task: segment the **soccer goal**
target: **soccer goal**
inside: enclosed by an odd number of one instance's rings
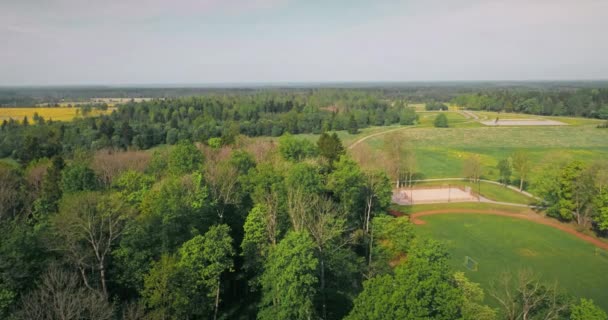
[[[470,257],[469,256],[465,256],[464,262],[464,266],[469,270],[474,271],[478,271],[478,262]]]
[[[595,247],[595,256],[603,258],[608,259],[608,251],[597,247]]]

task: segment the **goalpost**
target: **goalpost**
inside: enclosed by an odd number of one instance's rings
[[[464,262],[464,266],[469,270],[474,271],[478,271],[478,262],[472,258],[468,256],[465,256]]]

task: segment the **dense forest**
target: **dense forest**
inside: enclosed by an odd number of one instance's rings
[[[601,319],[603,311],[583,297],[573,297],[527,273],[497,275],[496,290],[489,293],[449,266],[449,256],[444,244],[415,235],[408,219],[395,219],[390,213],[392,181],[383,170],[362,169],[346,152],[334,129],[355,132],[370,125],[415,124],[418,117],[405,98],[391,99],[377,90],[330,90],[230,93],[160,99],[122,105],[110,115],[80,119],[65,124],[40,117],[26,121],[5,121],[0,132],[0,157],[12,160],[0,162],[0,319],[429,319],[532,319]],[[513,301],[501,310],[486,305],[489,296]],[[317,141],[298,138],[297,133],[322,133]],[[249,138],[256,136],[280,136],[278,142]],[[582,115],[593,116],[590,111],[579,111]]]
[[[70,124],[56,123],[42,117],[20,121],[4,120],[1,126],[0,157],[12,156],[24,163],[39,157],[49,157],[61,151],[70,152],[78,148],[91,149],[100,149],[109,147],[126,149],[132,146],[138,149],[147,149],[160,144],[174,144],[181,139],[206,143],[211,138],[221,138],[221,144],[232,144],[238,134],[250,136],[279,136],[285,133],[318,133],[331,130],[347,130],[355,134],[359,128],[397,124],[406,125],[413,124],[417,119],[416,112],[403,101],[389,102],[373,94],[348,91],[323,91],[318,93],[306,94],[289,93],[283,94],[262,93],[250,95],[217,95],[157,100],[122,105],[112,115],[77,120]],[[33,119],[37,126],[28,126]]]

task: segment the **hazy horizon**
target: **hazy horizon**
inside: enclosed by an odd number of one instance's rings
[[[0,5],[0,36],[4,41],[0,56],[0,86],[147,86],[170,85],[179,86],[202,85],[208,86],[277,84],[372,83],[600,81],[608,79],[608,42],[602,40],[604,30],[608,30],[608,1],[585,0],[574,3],[566,0],[511,1],[507,3],[500,1],[463,0],[444,3],[438,0],[420,1],[334,1],[330,2],[286,0],[180,0],[169,3],[161,0],[85,2],[74,0],[51,0],[43,3],[35,0],[5,0]]]

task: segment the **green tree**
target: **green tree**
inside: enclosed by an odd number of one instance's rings
[[[82,164],[74,164],[76,165],[69,166],[62,171],[62,180],[61,178],[62,191],[65,193],[73,193],[81,191],[93,191],[98,189],[99,183],[96,175],[94,171],[86,166]]]
[[[167,144],[172,145],[176,144],[178,141],[178,136],[179,132],[176,128],[172,128],[167,131],[166,142]]]
[[[268,209],[262,204],[257,204],[252,208],[247,217],[244,224],[244,236],[241,244],[242,254],[244,258],[244,267],[250,274],[250,285],[255,291],[259,285],[259,277],[263,271],[263,264],[268,256],[271,247],[276,241],[276,235],[273,235],[275,226],[269,220]]]
[[[595,212],[593,204],[596,192],[592,174],[581,161],[573,161],[561,169],[556,179],[556,183],[548,184],[546,189],[542,190],[541,197],[542,195],[548,205],[547,214],[567,221],[574,220],[581,225],[587,225]]]
[[[182,141],[173,148],[169,154],[168,162],[168,166],[169,172],[177,176],[192,172],[198,169],[201,165],[203,161],[203,157],[201,152],[190,142]]]
[[[269,255],[261,280],[262,290],[262,301],[258,315],[258,319],[264,320],[277,319],[311,319],[314,315],[314,300],[318,280],[316,273],[318,261],[314,253],[315,246],[309,235],[305,232],[290,232]]]
[[[331,168],[334,162],[338,160],[340,156],[344,154],[345,152],[344,148],[341,141],[335,132],[330,135],[324,132],[322,133],[317,142],[318,151],[321,156],[328,160]]]
[[[497,168],[499,171],[500,178],[500,182],[506,185],[509,184],[512,173],[512,167],[510,159],[502,159],[497,163]]]
[[[606,232],[608,229],[608,189],[605,189],[598,193],[595,199],[595,205],[597,212],[597,214],[594,220],[597,224],[598,229],[603,232]]]
[[[212,318],[217,319],[219,307],[221,287],[221,275],[227,271],[233,271],[233,257],[235,253],[232,244],[232,239],[230,235],[230,228],[226,225],[213,226],[202,236],[197,236],[183,244],[179,251],[180,260],[179,267],[183,269],[189,275],[191,280],[199,286],[203,286],[207,291],[207,296],[213,299],[214,317]]]
[[[371,252],[368,261],[368,276],[391,273],[393,266],[403,264],[406,260],[403,258],[406,257],[412,245],[414,238],[414,232],[412,224],[406,219],[400,219],[387,215],[380,215],[373,218],[370,240]]]
[[[313,143],[308,140],[304,139],[300,139],[296,138],[289,134],[285,134],[279,138],[279,152],[285,160],[294,161],[300,161],[306,158],[312,157],[316,155],[317,151]]]
[[[522,151],[518,151],[513,154],[511,158],[512,160],[512,164],[513,168],[517,173],[520,183],[519,190],[522,191],[526,180],[530,171],[531,165],[531,161],[528,153]]]
[[[353,114],[351,114],[349,118],[348,123],[347,129],[348,133],[353,134],[357,134],[359,131],[359,127],[357,122]]]
[[[357,163],[347,156],[342,156],[335,166],[335,170],[328,176],[327,188],[339,198],[345,212],[349,213],[353,219],[351,222],[359,218],[360,206],[362,198],[362,194],[364,189],[364,177]]]
[[[434,126],[438,128],[445,128],[449,127],[448,123],[448,119],[446,115],[444,113],[440,113],[442,114],[437,115],[434,121]]]
[[[320,169],[318,167],[308,163],[297,163],[287,172],[286,183],[293,188],[300,188],[304,193],[309,194],[316,194],[320,193],[323,189],[323,184],[322,177],[319,173]]]
[[[449,256],[445,248],[437,242],[431,241],[421,241],[412,247],[408,255],[408,261],[395,269],[395,275],[379,275],[364,282],[364,289],[354,302],[354,307],[347,319],[351,320],[362,319],[457,319],[462,316],[462,307],[464,299],[461,292],[452,276],[452,272],[448,265]]]
[[[461,308],[462,312],[462,320],[492,320],[496,319],[496,311],[488,306],[482,304],[484,300],[485,293],[479,284],[471,282],[465,275],[463,272],[455,272],[454,278],[463,298],[463,303]]]
[[[151,310],[150,315],[153,320],[177,319],[185,319],[195,310],[188,304],[193,298],[187,290],[189,283],[184,281],[178,265],[178,258],[166,254],[161,256],[160,260],[156,262],[152,262],[152,266],[149,273],[145,275],[144,282],[144,286],[141,292],[143,303]]]
[[[582,298],[579,303],[571,306],[571,313],[570,320],[607,320],[608,316],[605,311],[600,308],[594,304],[593,300]]]
[[[418,115],[415,110],[414,108],[408,107],[403,107],[399,115],[399,123],[402,125],[411,125],[415,124],[418,119]]]

